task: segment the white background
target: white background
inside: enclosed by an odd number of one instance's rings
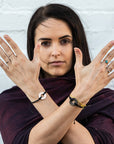
[[[114,0],[0,0],[0,36],[2,36],[5,34],[9,34],[23,51],[25,55],[27,55],[26,50],[26,33],[29,20],[34,11],[39,7],[48,3],[60,3],[65,4],[69,6],[78,13],[85,28],[86,33],[90,51],[91,57],[91,59],[94,59],[95,57],[100,51],[109,41],[114,39]],[[6,75],[4,71],[0,68],[0,93],[4,90],[9,88],[13,86],[14,84]],[[108,87],[114,89],[114,80],[113,80],[105,87]],[[1,138],[0,139],[0,144],[3,144]]]

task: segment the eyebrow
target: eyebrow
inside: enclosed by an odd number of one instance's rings
[[[72,37],[71,38],[73,37],[70,35],[65,35],[61,37],[58,38],[61,39],[68,37]],[[41,38],[37,41],[44,40],[51,40],[51,38]]]

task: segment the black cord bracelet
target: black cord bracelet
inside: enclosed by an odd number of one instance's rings
[[[39,98],[36,100],[31,103],[35,103],[39,101],[40,100],[42,100],[46,98],[46,91],[44,92],[40,92],[39,94]]]
[[[87,106],[79,102],[76,98],[71,98],[73,97],[69,96],[70,101],[68,102],[73,106],[77,106],[81,108],[85,108]]]

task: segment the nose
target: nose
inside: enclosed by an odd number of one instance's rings
[[[52,47],[52,50],[51,55],[55,57],[60,56],[61,52],[60,47],[56,45]]]

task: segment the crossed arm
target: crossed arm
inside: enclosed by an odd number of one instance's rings
[[[40,112],[44,119],[37,124],[31,131],[29,137],[29,144],[35,144],[39,143],[40,144],[47,143],[51,144],[58,143],[62,138],[62,143],[69,144],[67,143],[73,144],[75,143],[94,144],[94,142],[90,134],[87,129],[77,122],[73,126],[73,120],[77,117],[81,110],[80,108],[76,107],[72,107],[69,103],[69,99],[67,99],[59,108],[52,100],[49,95],[44,101],[40,101],[34,104],[35,108]],[[13,52],[10,48],[1,37],[0,40],[0,44],[4,50],[4,52],[0,47],[0,56],[4,59],[5,63],[0,59],[0,65],[9,77],[16,85],[20,87],[31,101],[37,100],[37,94],[42,91],[45,91],[38,80],[40,69],[40,44],[36,45],[34,52],[34,57],[33,61],[29,61],[23,54],[13,40],[8,36],[4,36],[6,40],[12,48],[14,50],[15,54]],[[96,93],[108,84],[114,77],[114,72],[108,74],[106,69],[114,69],[114,60],[107,66],[103,59],[106,54],[111,48],[114,44],[113,40],[106,45],[92,62],[92,63],[86,66],[83,66],[82,61],[82,54],[79,48],[75,48],[76,62],[75,66],[74,66],[76,78],[76,86],[72,92],[72,95],[80,101],[80,102],[85,103]],[[114,56],[114,49],[104,58],[110,62]]]
[[[36,144],[39,143],[55,144],[59,142],[62,138],[62,143],[65,144],[76,144],[76,143],[80,144],[84,143],[85,144],[94,144],[93,140],[90,134],[87,129],[83,127],[80,123],[76,122],[74,126],[73,122],[74,120],[75,119],[82,109],[77,107],[74,107],[69,104],[69,99],[68,99],[59,107],[56,105],[50,97],[49,94],[44,101],[39,101],[39,102],[34,104],[35,108],[40,112],[44,119],[40,122],[31,130],[29,138],[29,144],[36,143]],[[43,89],[39,90],[42,91]],[[38,134],[37,132],[38,130]]]

